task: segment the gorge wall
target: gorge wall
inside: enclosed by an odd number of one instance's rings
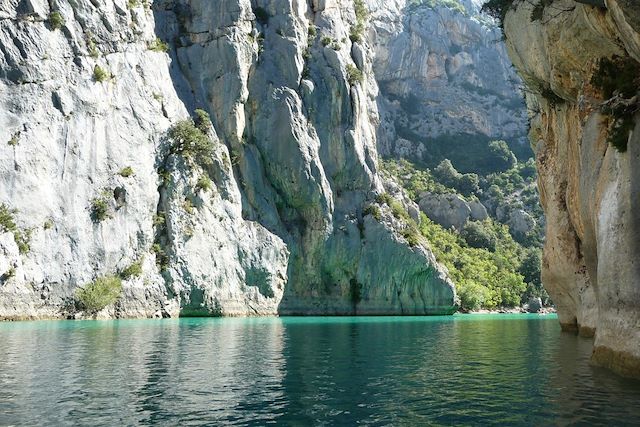
[[[481,0],[442,1],[369,0],[372,17],[371,41],[375,48],[374,71],[380,90],[378,101],[381,123],[378,129],[378,144],[382,155],[406,158],[414,162],[435,166],[443,157],[447,157],[446,146],[456,142],[462,147],[474,144],[485,145],[491,140],[508,140],[517,153],[527,150],[527,121],[526,110],[520,89],[521,83],[509,59],[498,27],[487,16],[480,13]]]
[[[508,50],[520,74],[530,89],[527,99],[532,119],[530,136],[537,159],[540,192],[547,220],[547,229],[543,263],[543,282],[556,305],[562,328],[579,331],[584,336],[595,336],[593,361],[627,376],[640,376],[640,264],[638,255],[640,247],[640,139],[637,95],[640,72],[640,4],[629,0],[609,0],[605,2],[589,1],[555,0],[543,8],[529,2],[514,2],[508,7],[504,24]]]
[[[122,277],[120,297],[97,314],[102,317],[138,317],[194,315],[339,314],[443,314],[455,310],[455,290],[444,269],[438,265],[425,240],[407,240],[406,224],[380,197],[386,185],[378,173],[375,131],[378,118],[369,44],[360,36],[365,19],[351,0],[314,0],[311,4],[281,0],[111,1],[99,4],[89,0],[1,0],[0,5],[0,253],[0,319],[49,318],[92,315],[78,305],[78,292],[99,281]],[[192,135],[208,152],[188,155],[184,135]],[[210,113],[211,123],[200,114],[196,123],[185,121],[198,108]],[[416,210],[407,200],[403,209]]]

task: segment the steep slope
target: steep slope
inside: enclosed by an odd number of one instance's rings
[[[355,36],[367,17],[350,1],[291,2],[274,0],[252,3],[247,0],[136,1],[115,0],[99,7],[92,1],[7,0],[0,3],[0,130],[1,170],[2,234],[0,238],[0,318],[28,318],[69,316],[89,306],[79,295],[99,296],[106,307],[99,316],[136,317],[190,315],[316,314],[448,314],[454,309],[455,291],[445,271],[436,262],[425,241],[407,241],[404,220],[375,198],[386,191],[377,173],[375,83],[371,75],[370,48]],[[369,205],[378,206],[381,216],[367,214]],[[199,111],[194,122],[187,119],[197,107],[208,112]],[[108,297],[113,289],[120,296],[114,304]]]
[[[587,337],[595,334],[593,361],[625,375],[640,376],[640,265],[638,259],[640,236],[640,194],[638,170],[640,151],[637,109],[638,77],[640,73],[640,6],[634,1],[608,0],[604,9],[604,2],[557,0],[543,7],[524,2],[506,2],[504,26],[509,53],[522,77],[531,90],[527,97],[532,119],[530,137],[536,153],[541,196],[547,219],[547,238],[544,251],[543,280],[558,309],[560,320],[565,329],[576,330]]]
[[[498,28],[487,16],[479,14],[480,2],[475,0],[369,1],[372,12],[371,40],[375,48],[374,70],[380,89],[378,101],[381,118],[378,137],[382,155],[400,156],[416,162],[435,167],[444,157],[453,160],[456,151],[475,153],[484,149],[490,140],[501,139],[508,141],[516,153],[523,159],[530,154],[526,140],[527,119],[525,106],[519,88],[521,83],[512,67]],[[464,173],[470,169],[456,165]]]

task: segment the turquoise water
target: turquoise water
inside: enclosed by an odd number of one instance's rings
[[[0,425],[170,425],[411,425],[605,425],[632,425],[640,422],[640,383],[619,378],[587,364],[592,342],[560,332],[555,316],[521,315],[459,315],[447,317],[415,318],[288,318],[164,320],[0,323]]]

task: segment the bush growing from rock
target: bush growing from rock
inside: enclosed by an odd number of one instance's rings
[[[63,27],[65,23],[64,19],[59,11],[55,11],[51,13],[50,14],[48,19],[52,29],[57,30]]]
[[[170,149],[171,154],[179,154],[187,158],[193,159],[198,163],[204,165],[213,164],[212,153],[214,149],[212,140],[200,129],[196,126],[193,120],[189,119],[178,122],[170,129],[168,135],[172,142]]]
[[[355,66],[351,64],[346,65],[347,79],[350,85],[353,86],[364,81],[364,75],[362,71],[360,70]]]
[[[134,277],[138,277],[142,275],[142,258],[128,266],[120,273],[120,277],[124,280],[128,280]]]
[[[206,191],[210,191],[212,188],[212,182],[210,178],[207,175],[203,174],[198,179],[196,186],[196,190]]]
[[[150,42],[148,48],[153,51],[160,52],[167,52],[169,51],[169,47],[168,43],[165,42],[159,38],[157,38]]]
[[[110,217],[109,212],[109,206],[107,197],[103,194],[100,196],[92,199],[90,206],[90,214],[93,221],[97,223],[104,221]]]
[[[122,282],[119,276],[108,276],[99,278],[76,291],[76,300],[80,308],[90,312],[97,312],[114,303],[119,299],[122,289]]]
[[[119,173],[119,175],[126,178],[130,177],[135,174],[134,173],[133,169],[129,166],[123,168]]]
[[[107,71],[98,65],[95,65],[93,73],[93,77],[94,81],[99,82],[103,82],[111,77],[111,74]]]
[[[14,209],[10,209],[6,204],[0,204],[0,233],[11,232],[21,254],[26,254],[30,249],[31,230],[21,230],[15,222],[14,215],[18,212]]]

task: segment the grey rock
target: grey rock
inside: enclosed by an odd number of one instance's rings
[[[540,297],[533,297],[535,298],[531,298],[528,302],[528,307],[527,309],[529,313],[537,313],[541,311],[543,307],[542,301]]]
[[[485,16],[479,14],[481,1],[463,1],[465,14],[442,5],[431,7],[426,3],[418,6],[405,0],[367,0],[373,16],[370,38],[375,48],[374,71],[380,88],[379,105],[382,125],[378,129],[379,144],[382,154],[398,156],[416,160],[428,160],[429,151],[424,149],[424,141],[450,135],[469,134],[501,139],[517,140],[526,145],[527,119],[523,100],[518,90],[520,80],[512,68],[499,29]]]
[[[0,269],[14,266],[14,274],[0,286],[0,318],[88,317],[95,314],[75,312],[72,304],[77,290],[101,276],[114,275],[136,261],[142,261],[142,276],[124,280],[121,300],[98,313],[97,317],[165,317],[183,314],[216,315],[258,315],[300,313],[436,314],[452,312],[456,292],[444,268],[439,266],[424,241],[410,243],[402,236],[403,224],[384,206],[379,221],[362,213],[384,189],[377,168],[376,129],[378,114],[370,43],[352,45],[348,36],[355,17],[351,3],[336,7],[335,2],[315,1],[311,11],[306,4],[274,0],[265,5],[271,15],[267,26],[257,22],[248,0],[194,1],[155,0],[150,7],[128,8],[125,0],[97,4],[90,0],[55,2],[65,21],[63,30],[54,30],[44,22],[50,11],[47,0],[31,0],[32,9],[40,18],[22,23],[16,12],[16,2],[0,2],[0,180],[0,202],[18,210],[15,219],[21,230],[31,230],[30,251],[17,254],[12,234],[3,234],[0,243]],[[211,113],[214,148],[209,166],[175,155],[167,156],[167,129],[189,116],[197,106]],[[364,74],[363,83],[349,84],[346,66],[358,66]],[[103,199],[107,210],[104,220],[91,220],[92,204]],[[308,47],[308,28],[313,14],[319,37]],[[148,48],[158,37],[170,43],[168,53]],[[340,50],[322,46],[320,38],[326,35],[340,41]],[[207,192],[197,188],[199,177],[207,175],[214,185]],[[92,76],[97,65],[113,77],[97,82]],[[130,166],[135,174],[125,177],[118,172]],[[18,134],[18,145],[5,144]]]
[[[530,214],[525,211],[521,209],[517,209],[510,212],[509,217],[507,223],[513,233],[517,234],[524,235],[530,232],[536,225],[536,221]]]
[[[446,228],[454,228],[460,231],[469,219],[472,212],[468,203],[459,194],[435,194],[427,193],[420,199],[419,204],[421,211],[425,213],[430,219]]]
[[[479,200],[473,200],[468,202],[469,207],[471,211],[471,217],[470,215],[471,220],[476,221],[483,221],[489,217],[487,209]]]

